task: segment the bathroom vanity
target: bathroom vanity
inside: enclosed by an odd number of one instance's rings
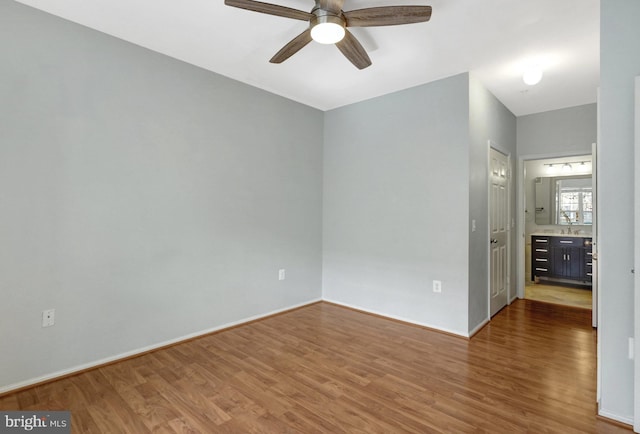
[[[533,234],[531,238],[531,280],[544,280],[592,287],[592,238],[575,235],[553,235],[549,234],[539,235]]]

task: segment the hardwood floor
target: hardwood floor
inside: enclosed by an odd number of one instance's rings
[[[502,311],[470,341],[325,303],[320,303],[87,372],[0,398],[0,410],[71,410],[73,433],[403,433],[480,433],[614,433],[631,431],[596,417],[595,391],[596,379],[596,332],[590,327],[590,311],[519,300]]]

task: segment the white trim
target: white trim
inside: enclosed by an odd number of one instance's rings
[[[598,146],[597,142],[592,144],[592,202],[594,209],[592,215],[592,257],[596,259],[594,264],[592,260],[592,327],[598,327],[600,310],[599,305],[600,296],[599,295],[599,262],[597,261],[599,244],[599,234],[598,223],[599,211],[598,181],[599,171]]]
[[[561,152],[553,153],[532,154],[524,155],[520,155],[519,158],[524,161],[534,160],[549,159],[561,158],[582,156],[590,154],[590,150],[586,150],[582,151]]]
[[[525,219],[525,205],[524,201],[525,191],[525,175],[524,158],[518,157],[518,179],[516,197],[516,231],[517,235],[516,244],[516,293],[517,297],[524,299],[525,295],[525,281],[526,277],[525,250],[526,245],[525,236],[525,230],[526,226]]]
[[[364,312],[399,321],[424,327],[438,331],[444,332],[465,338],[469,338],[469,333],[460,333],[460,332],[426,323],[421,322],[399,316],[393,315],[351,304],[335,300],[324,298],[323,301],[345,307]]]
[[[596,402],[599,410],[601,399],[601,391],[602,377],[601,372],[602,348],[600,334],[598,332],[596,339]],[[597,120],[596,124],[597,128],[596,147],[596,176],[600,171],[600,160],[598,156],[600,152],[601,140],[601,118],[600,89],[598,86],[596,93],[596,112]],[[596,307],[597,305],[596,320],[597,324],[602,324],[601,319],[601,298],[599,294],[600,283],[599,262],[596,260],[596,273],[594,277],[596,278]],[[596,242],[596,251],[597,253],[599,243],[598,230],[598,224],[599,210],[597,201],[595,210],[596,220],[596,232],[594,233]],[[596,179],[596,187],[597,189],[598,180]],[[596,200],[598,199],[596,191]]]
[[[486,315],[489,321],[491,320],[491,175],[492,177],[491,168],[491,152],[492,144],[491,140],[488,140],[488,147],[486,150],[486,171],[487,175],[486,184],[486,196],[487,210],[486,231],[487,237],[485,241],[486,250],[487,268],[486,272],[487,276],[486,286],[487,300],[487,308]]]
[[[640,432],[640,76],[635,77],[635,142],[635,159],[634,170],[635,178],[634,187],[635,191],[634,222],[635,233],[634,238],[634,310],[634,335],[635,339],[634,358],[634,420],[633,424],[635,432]]]
[[[233,327],[291,310],[313,304],[323,300],[319,298],[309,301],[246,318],[182,336],[177,338],[133,350],[113,356],[98,360],[34,378],[5,386],[0,387],[0,394],[2,394],[36,384],[49,381],[103,365],[114,362],[184,341]]]
[[[599,410],[598,415],[603,417],[629,425],[633,425],[633,418],[621,416],[618,415],[607,411],[605,410]]]

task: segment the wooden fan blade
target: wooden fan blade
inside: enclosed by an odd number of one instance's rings
[[[319,4],[321,9],[338,14],[341,12],[344,2],[344,0],[319,0]]]
[[[262,13],[305,21],[309,21],[313,15],[310,13],[295,9],[273,4],[260,2],[252,0],[225,0],[225,5],[239,8]]]
[[[352,33],[345,29],[345,35],[343,39],[335,44],[338,48],[349,61],[356,67],[361,70],[371,65],[372,63],[367,53],[359,42],[352,34]]]
[[[308,29],[296,37],[287,44],[279,51],[274,55],[270,61],[272,63],[281,63],[286,60],[305,46],[312,41],[310,28]]]
[[[378,7],[355,10],[344,12],[347,27],[365,27],[380,26],[397,25],[424,22],[429,21],[432,11],[432,6],[390,6],[386,7]]]

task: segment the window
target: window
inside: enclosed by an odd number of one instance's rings
[[[570,225],[574,224],[579,225],[592,224],[593,216],[592,191],[590,180],[578,179],[560,179],[556,181],[557,185],[556,192],[557,192],[556,199],[558,213],[556,217],[557,224],[564,225]]]

